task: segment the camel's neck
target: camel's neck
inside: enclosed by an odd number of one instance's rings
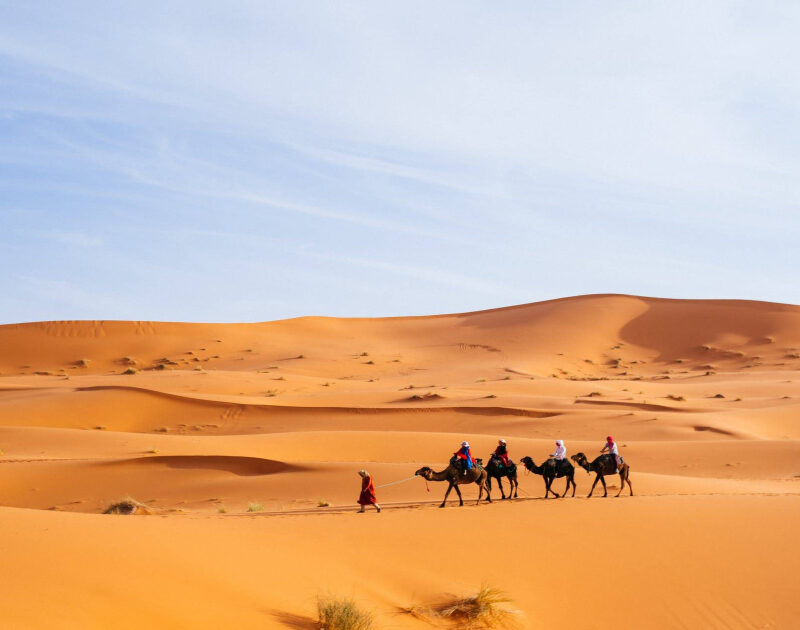
[[[432,470],[428,478],[429,481],[443,481],[451,479],[449,474],[450,470],[448,467],[447,469],[437,472]]]
[[[591,472],[591,467],[588,461],[589,460],[584,459],[578,463],[580,467],[581,467],[587,471],[587,472]]]
[[[533,473],[541,475],[543,472],[543,466],[537,466],[532,460],[524,462],[527,469]]]

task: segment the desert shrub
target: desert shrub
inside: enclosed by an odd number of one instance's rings
[[[103,514],[119,514],[123,515],[142,514],[152,514],[152,511],[145,505],[136,500],[131,497],[125,497],[109,505],[109,507],[104,510]]]
[[[512,600],[502,591],[490,586],[484,585],[478,592],[470,597],[451,599],[432,606],[417,606],[406,609],[404,611],[422,620],[434,623],[441,622],[448,622],[460,628],[485,629],[483,630],[500,629],[508,630],[520,626],[517,616],[519,612],[508,607]]]
[[[249,503],[247,511],[250,512],[258,512],[263,511],[263,507],[260,503],[254,502],[250,502],[252,503]]]
[[[369,613],[359,610],[353,599],[329,597],[321,597],[317,599],[318,619],[321,628],[325,630],[368,630],[374,627],[372,617]]]

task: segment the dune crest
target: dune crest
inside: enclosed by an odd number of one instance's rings
[[[789,627],[800,611],[789,591],[800,564],[794,526],[800,511],[800,306],[733,300],[675,300],[618,295],[589,295],[469,313],[375,319],[310,317],[262,323],[218,324],[123,321],[40,322],[0,326],[0,535],[7,545],[3,563],[14,578],[0,600],[9,627],[58,627],[58,607],[72,607],[79,628],[140,627],[157,621],[173,627],[312,627],[316,594],[354,594],[383,627],[424,628],[424,620],[396,613],[417,603],[476,592],[486,582],[509,594],[523,628],[545,627],[554,601],[561,623],[594,627]],[[474,506],[478,488],[462,486],[466,507],[437,510],[446,486],[412,476],[424,464],[440,471],[464,439],[485,463],[502,437],[516,462],[526,454],[541,463],[558,440],[593,459],[610,433],[630,466],[634,497],[584,499],[594,477],[578,467],[576,499],[545,500],[542,476],[519,473],[520,499]],[[383,513],[355,514],[362,467],[374,476]],[[623,591],[627,598],[611,625],[602,621],[603,609]],[[577,579],[609,565],[610,554],[619,573],[607,581]],[[125,571],[107,580],[109,561],[121,548]],[[114,505],[135,506],[134,513],[102,514]],[[553,566],[567,572],[569,589],[552,576]],[[759,582],[756,592],[737,577],[744,573]],[[452,568],[463,559],[471,568],[468,576]],[[786,559],[767,570],[764,555]],[[620,479],[608,477],[609,493],[615,495]],[[45,575],[35,568],[44,563],[58,569]]]

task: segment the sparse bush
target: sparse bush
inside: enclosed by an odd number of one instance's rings
[[[325,630],[368,630],[374,627],[372,615],[366,612],[359,610],[353,599],[329,597],[320,597],[317,601],[319,625]]]
[[[250,502],[252,503],[249,503],[247,511],[250,512],[259,512],[263,511],[263,507],[260,503],[254,502]]]
[[[512,600],[503,592],[490,586],[483,586],[474,596],[446,601],[432,606],[414,606],[403,611],[429,623],[449,622],[460,628],[468,628],[489,630],[494,629],[502,629],[507,630],[520,627],[520,621],[516,618],[519,612],[508,607]]]
[[[317,506],[320,507],[328,507],[331,505],[328,501],[323,499],[319,499],[317,503]]]
[[[228,512],[228,508],[223,504],[218,506],[217,507],[217,512],[223,514]]]
[[[152,511],[145,505],[136,500],[131,497],[124,497],[124,498],[111,504],[102,514],[113,514],[130,515],[139,513],[148,514],[152,514]]]
[[[133,375],[137,373],[137,371],[136,369],[131,367],[131,368],[126,369],[123,373],[125,375]]]

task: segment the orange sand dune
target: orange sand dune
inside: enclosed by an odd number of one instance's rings
[[[148,322],[46,322],[0,326],[0,541],[8,579],[0,597],[3,627],[313,628],[315,598],[328,593],[351,596],[375,615],[378,628],[430,627],[398,610],[492,584],[510,593],[523,628],[581,625],[590,628],[790,628],[800,614],[792,589],[800,563],[800,546],[794,537],[800,506],[800,306],[730,300],[669,300],[616,295],[592,295],[464,314],[380,319],[307,318],[252,324],[195,324]],[[577,468],[577,498],[543,500],[543,478],[520,472],[519,499],[475,506],[477,487],[464,487],[465,506],[438,510],[446,486],[412,477],[423,464],[440,470],[464,438],[485,461],[501,436],[507,438],[512,457],[547,458],[557,437],[566,440],[569,451],[596,456],[607,434],[614,434],[631,469],[634,497],[585,499],[594,477]],[[361,467],[373,473],[384,513],[354,514]],[[108,504],[129,495],[145,507],[135,516],[102,515]],[[607,478],[611,497],[619,491],[619,478]]]

